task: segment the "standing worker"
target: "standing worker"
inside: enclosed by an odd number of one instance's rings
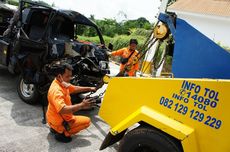
[[[73,70],[72,66],[66,63],[60,63],[55,73],[56,78],[53,81],[49,89],[48,94],[48,107],[46,115],[47,117],[47,121],[50,128],[51,133],[53,133],[56,140],[62,142],[66,143],[71,141],[72,140],[71,135],[73,135],[84,129],[85,129],[90,126],[90,118],[83,116],[74,116],[73,113],[82,109],[87,109],[91,108],[93,103],[90,100],[92,99],[84,99],[81,103],[73,105],[72,106],[70,94],[75,93],[85,92],[96,91],[96,87],[83,87],[75,86],[69,83],[72,77],[72,70]]]
[[[111,56],[121,56],[120,72],[119,72],[118,76],[136,76],[136,72],[137,72],[139,68],[138,57],[138,51],[136,50],[138,43],[139,42],[135,39],[130,39],[129,47],[120,49],[120,50],[115,51],[111,53]]]

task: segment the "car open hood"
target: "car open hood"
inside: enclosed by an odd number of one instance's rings
[[[86,17],[83,15],[75,11],[67,10],[58,10],[58,13],[62,14],[66,17],[70,19],[72,21],[79,24],[82,24],[90,26],[97,27],[95,23],[94,23]]]

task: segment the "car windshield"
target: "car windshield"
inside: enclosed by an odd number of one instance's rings
[[[75,29],[75,34],[74,32],[75,36],[74,36],[78,41],[82,41],[91,42],[96,44],[100,44],[100,38],[97,31],[95,27],[79,24],[76,24],[74,25]]]
[[[51,38],[63,40],[67,40],[74,39],[74,23],[70,20],[64,17],[60,16],[59,16],[55,18],[52,23]]]

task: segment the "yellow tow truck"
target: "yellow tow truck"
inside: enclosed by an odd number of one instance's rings
[[[230,53],[223,49],[184,20],[176,17],[175,14],[161,13],[158,18],[160,22],[159,26],[163,25],[168,29],[173,37],[175,43],[173,53],[172,72],[175,78],[146,78],[116,77],[111,79],[109,83],[99,112],[99,116],[112,127],[101,146],[101,150],[119,141],[120,141],[119,152],[230,152],[230,109]]]

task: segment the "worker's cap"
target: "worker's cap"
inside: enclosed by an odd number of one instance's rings
[[[128,44],[134,44],[138,45],[138,43],[137,39],[130,39],[130,43]]]

